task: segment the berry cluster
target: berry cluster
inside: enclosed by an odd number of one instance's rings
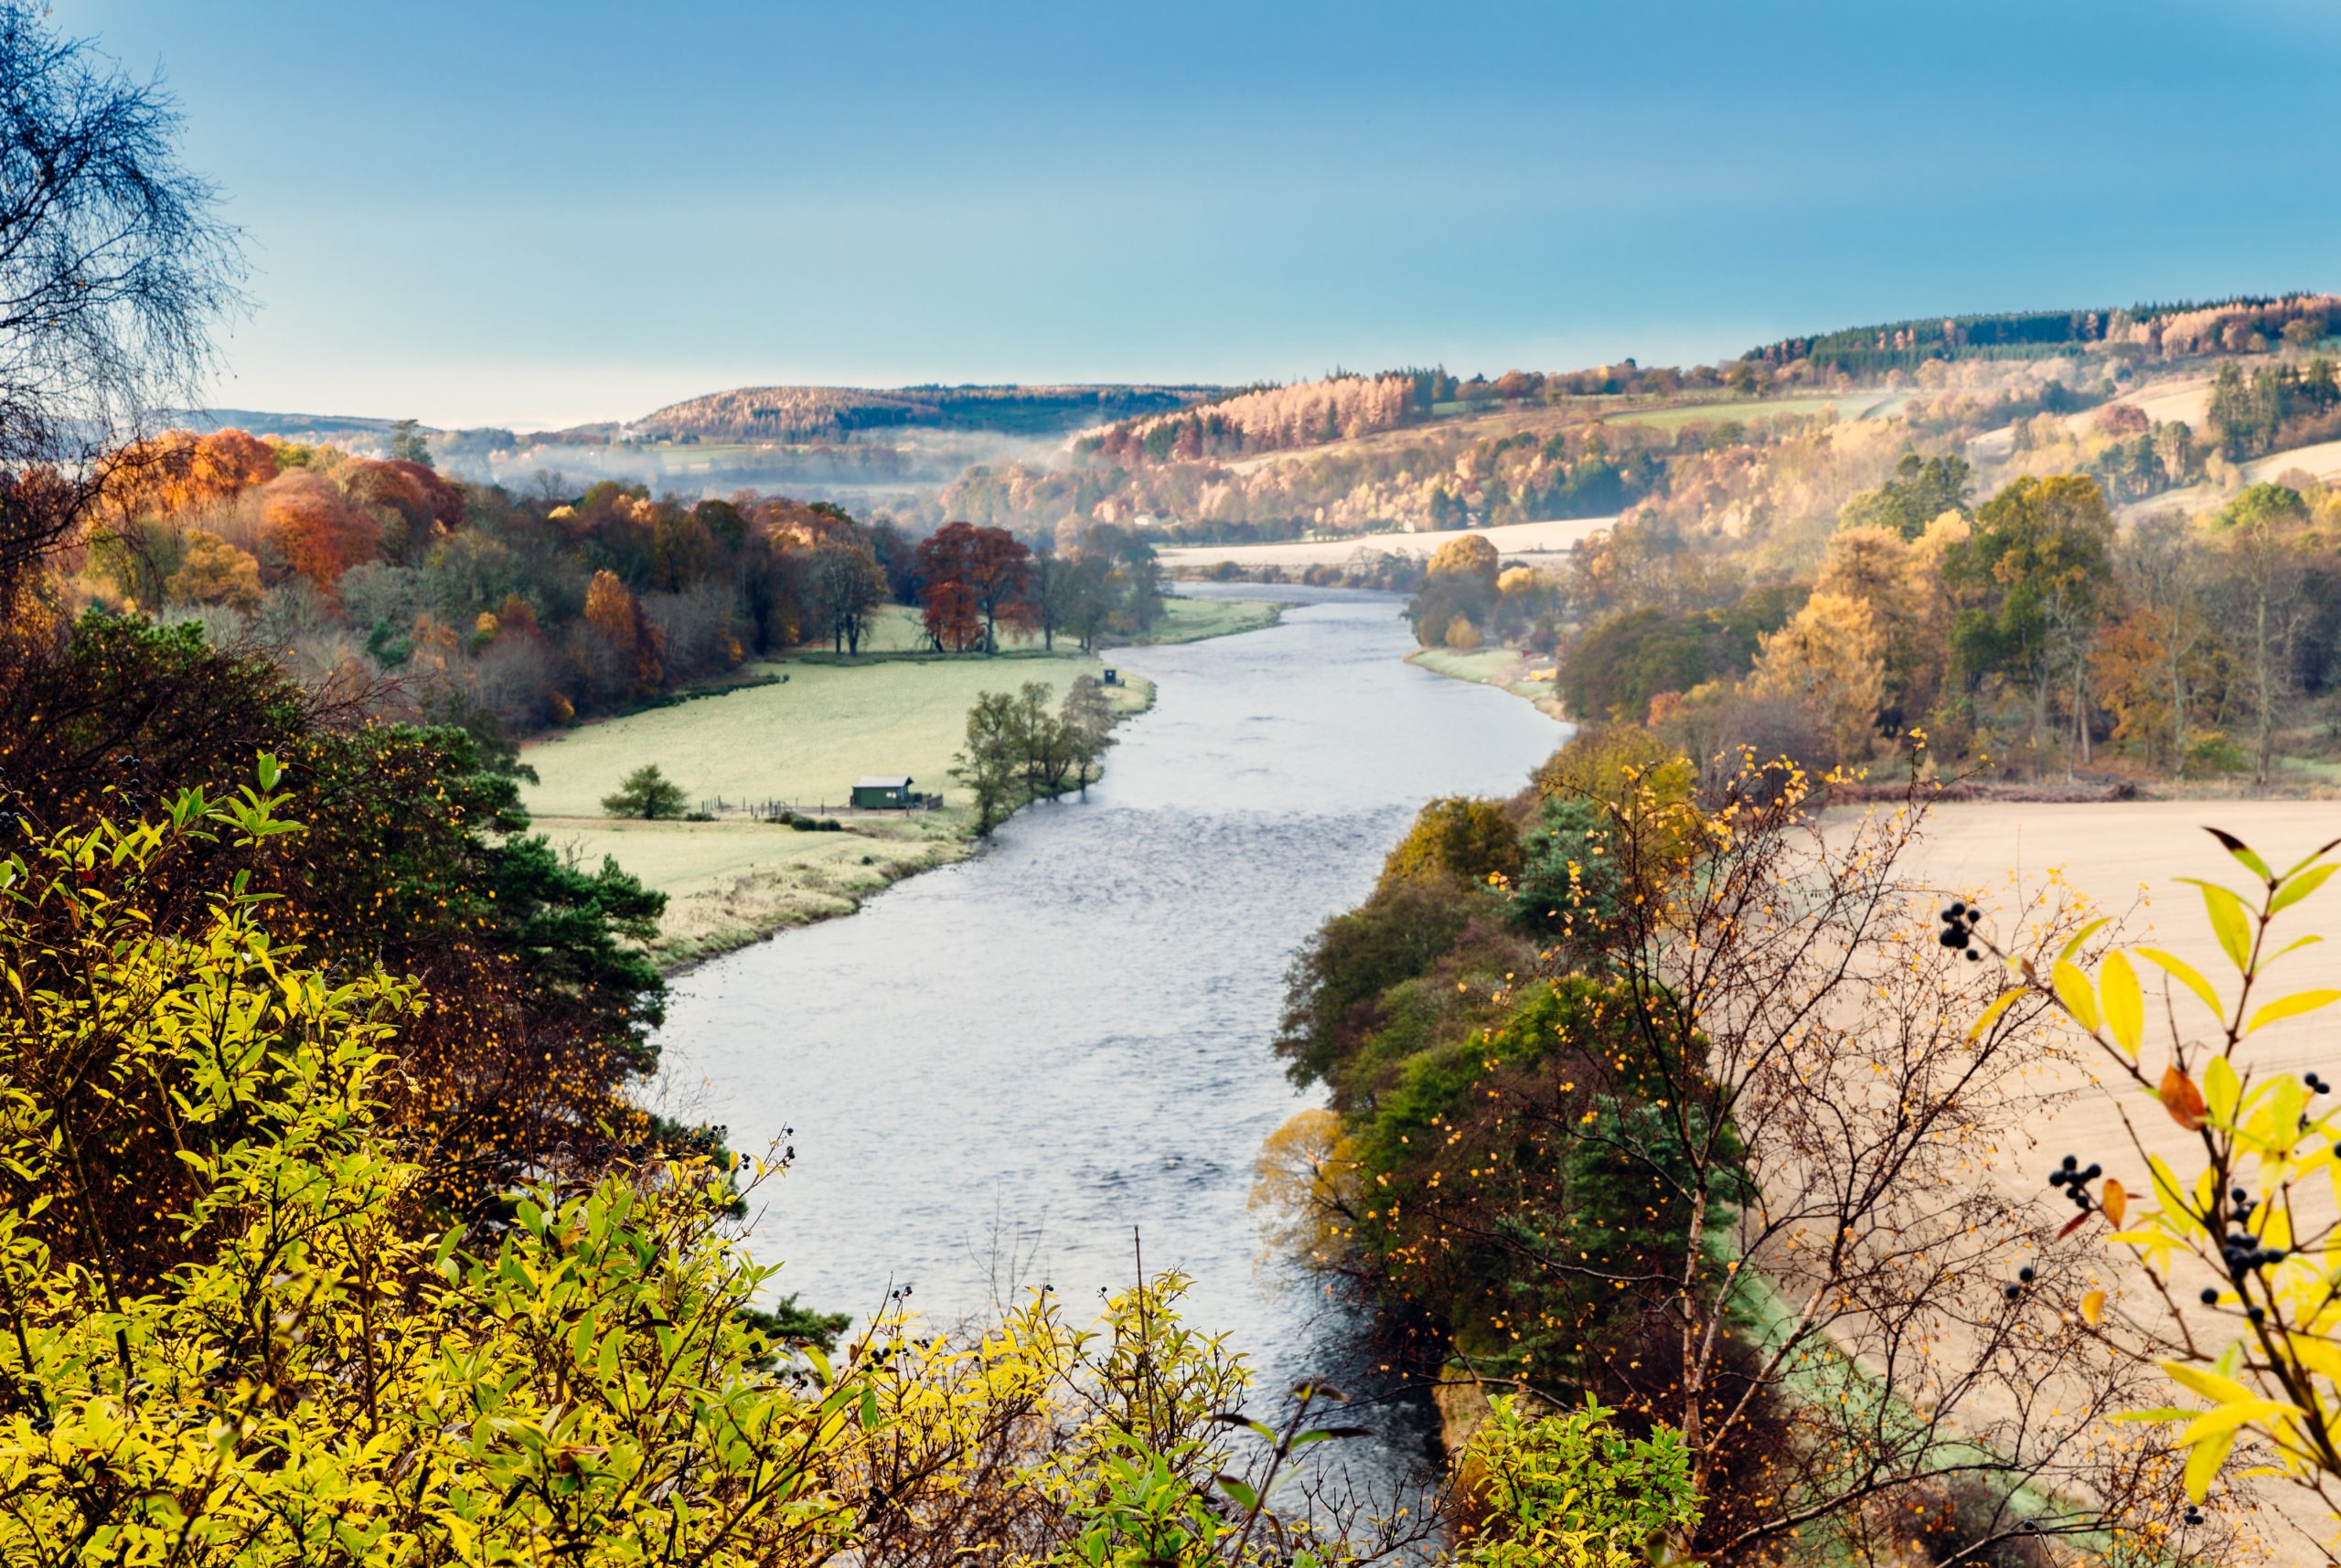
[[[2033,1283],[2036,1277],[2036,1271],[2027,1264],[2018,1270],[2017,1282],[2005,1285],[2003,1294],[2005,1298],[2012,1301],[2016,1299],[2022,1295],[2023,1287]]]
[[[2254,1208],[2248,1191],[2239,1186],[2229,1191],[2232,1211],[2229,1218],[2236,1228],[2222,1241],[2221,1254],[2232,1282],[2240,1293],[2246,1276],[2258,1269],[2282,1263],[2288,1254],[2283,1248],[2261,1246],[2261,1240],[2247,1228]],[[2264,1320],[2264,1308],[2252,1305],[2247,1310],[2248,1320],[2256,1325]],[[2217,1304],[2218,1291],[2206,1287],[2199,1297],[2206,1306]]]
[[[2305,1084],[2314,1093],[2321,1095],[2331,1092],[2332,1086],[2329,1082],[2324,1079],[2314,1070],[2303,1073],[2303,1080]]]
[[[1980,961],[1983,955],[1972,941],[1973,929],[1981,917],[1981,910],[1960,901],[1954,901],[1940,913],[1944,927],[1938,934],[1939,944],[1947,949],[1963,950],[1969,961]]]
[[[2182,1517],[2182,1522],[2188,1526],[2199,1526],[2206,1522],[2205,1516],[2197,1505],[2189,1504]]]
[[[2079,1168],[2078,1157],[2069,1154],[2064,1157],[2060,1168],[2050,1173],[2048,1179],[2051,1186],[2068,1186],[2071,1199],[2077,1208],[2085,1212],[2093,1208],[2094,1200],[2088,1189],[2088,1184],[2102,1176],[2101,1166],[2093,1162],[2084,1169]]]

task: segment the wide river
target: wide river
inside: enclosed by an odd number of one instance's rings
[[[1362,1328],[1320,1286],[1264,1253],[1247,1200],[1256,1154],[1269,1133],[1320,1093],[1296,1091],[1271,1051],[1288,957],[1325,918],[1361,901],[1418,805],[1438,794],[1511,794],[1567,733],[1524,701],[1408,667],[1400,600],[1379,594],[1235,584],[1224,596],[1279,597],[1293,604],[1277,628],[1185,645],[1121,651],[1115,662],[1158,683],[1157,706],[1120,728],[1105,779],[1085,799],[1032,806],[1003,827],[985,854],[890,889],[851,917],[805,929],[708,964],[679,981],[662,1036],[674,1107],[729,1126],[734,1148],[793,1143],[794,1169],[761,1193],[750,1244],[807,1304],[869,1317],[893,1286],[912,1286],[911,1306],[948,1322],[1046,1282],[1079,1312],[1132,1277],[1135,1232],[1149,1275],[1175,1267],[1193,1276],[1189,1320],[1230,1336],[1263,1370],[1265,1394],[1303,1375],[1356,1376]],[[1391,1478],[1426,1451],[1423,1406],[1401,1402],[1374,1418],[1389,1435],[1363,1467]]]

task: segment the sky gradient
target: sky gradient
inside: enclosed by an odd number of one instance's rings
[[[250,243],[257,311],[225,338],[218,404],[528,427],[638,415],[678,398],[749,382],[1247,381],[1438,361],[1461,372],[1715,359],[1770,337],[1890,317],[2341,285],[2341,143],[2326,128],[2341,66],[2341,9],[2314,0],[2230,0],[2227,5],[2004,3],[1277,4],[630,4],[412,0],[399,5],[56,0],[54,25],[96,41],[136,74],[160,69],[186,114],[186,160],[218,183]]]

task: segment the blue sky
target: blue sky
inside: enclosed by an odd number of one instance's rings
[[[251,243],[259,310],[227,338],[219,403],[525,426],[637,414],[675,398],[752,381],[1255,380],[1413,362],[1482,370],[1716,358],[1772,336],[1900,315],[2341,285],[2341,144],[2327,125],[2341,69],[2341,8],[2313,0],[2186,5],[1639,0],[1638,4],[669,4],[56,0],[54,20],[142,72],[160,68],[183,105],[188,163],[218,181]]]

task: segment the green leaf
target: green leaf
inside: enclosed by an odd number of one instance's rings
[[[881,1424],[881,1412],[875,1386],[865,1384],[861,1398],[859,1413],[860,1423],[864,1430],[875,1430]]]
[[[2143,998],[2134,970],[2127,957],[2118,950],[2108,955],[2100,969],[2100,988],[2109,1028],[2121,1048],[2134,1058],[2141,1047],[2143,1027]]]
[[[2161,950],[2141,947],[2133,950],[2137,955],[2153,963],[2186,987],[2200,998],[2217,1019],[2225,1018],[2224,1008],[2214,988],[2194,967],[2175,956]]]
[[[2183,878],[2178,880],[2197,887],[2202,891],[2208,917],[2220,944],[2239,971],[2243,972],[2250,958],[2250,912],[2239,895],[2226,888],[2197,879]]]
[[[2341,999],[2341,989],[2322,988],[2294,993],[2273,1001],[2259,1008],[2253,1015],[2246,1031],[2250,1033],[2270,1023],[2317,1010]]]
[[[2277,878],[2267,863],[2240,839],[2215,827],[2207,827],[2206,831],[2210,833],[2231,856],[2265,882],[2274,883]]]
[[[1248,1509],[1258,1506],[1258,1494],[1255,1488],[1237,1477],[1224,1473],[1214,1476],[1215,1482],[1225,1493],[1241,1506]]]
[[[2341,871],[2341,863],[2328,863],[2314,868],[2287,880],[2270,901],[2269,913],[2278,912],[2311,895],[2337,871]]]

